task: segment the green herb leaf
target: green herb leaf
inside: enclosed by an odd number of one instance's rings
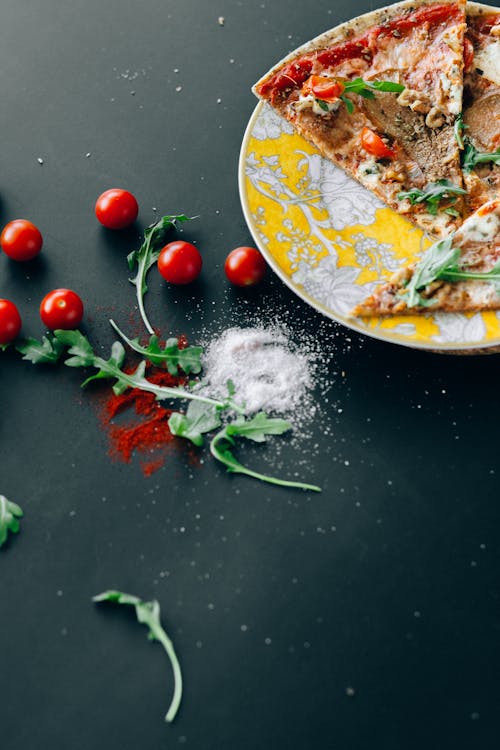
[[[0,351],[5,351],[11,346],[11,342],[7,342],[9,343],[4,343],[0,344]]]
[[[78,330],[66,330],[58,329],[53,332],[57,340],[66,347],[68,347],[68,354],[72,355],[69,359],[65,360],[64,364],[70,367],[85,367],[93,365],[95,357],[91,344],[85,336]]]
[[[433,244],[426,252],[421,260],[416,266],[405,290],[405,300],[408,307],[423,306],[428,305],[427,301],[420,296],[419,290],[423,289],[438,278],[440,273],[451,265],[455,266],[460,254],[460,250],[452,247],[453,235]]]
[[[356,94],[367,99],[374,99],[376,91],[400,93],[406,88],[401,84],[388,81],[366,81],[359,77],[349,81],[342,81],[345,91],[341,94],[340,98],[345,104],[350,115],[354,112],[354,103],[346,96],[346,92]]]
[[[408,308],[419,306],[428,306],[433,303],[423,297],[418,293],[434,281],[440,280],[452,283],[461,281],[472,280],[486,281],[494,284],[498,294],[500,294],[500,261],[489,272],[473,272],[459,266],[460,249],[452,247],[454,234],[446,239],[436,242],[428,249],[421,260],[416,266],[404,292],[400,295],[405,301]]]
[[[442,179],[434,183],[429,183],[424,190],[416,188],[409,191],[403,191],[398,194],[398,200],[403,200],[408,199],[411,205],[426,204],[426,209],[430,215],[437,215],[440,202],[444,199],[455,203],[457,195],[465,195],[467,191],[455,185],[450,180]]]
[[[170,417],[168,421],[168,425],[172,434],[189,440],[195,445],[199,447],[203,445],[203,434],[210,432],[220,427],[221,423],[219,411],[216,406],[193,401],[189,404],[186,414],[174,412]]]
[[[130,272],[137,266],[136,276],[128,280],[136,287],[136,293],[139,310],[143,321],[149,333],[154,334],[153,330],[145,312],[144,303],[144,296],[148,289],[146,279],[149,270],[157,261],[161,250],[165,242],[166,234],[179,223],[189,221],[190,217],[182,214],[174,216],[164,216],[157,222],[149,226],[144,233],[144,241],[140,248],[126,256]]]
[[[114,590],[109,590],[93,597],[93,601],[97,603],[104,602],[110,602],[118,604],[134,606],[138,622],[149,627],[148,638],[159,642],[163,647],[171,663],[174,679],[174,691],[172,700],[165,717],[165,721],[172,722],[177,714],[182,698],[182,675],[179,662],[172,642],[161,625],[160,612],[158,600],[144,601],[133,595]]]
[[[462,167],[465,172],[470,173],[476,165],[490,162],[496,165],[500,165],[500,149],[494,152],[489,153],[485,152],[479,152],[472,143],[469,138],[465,139],[465,148],[462,157]]]
[[[48,363],[52,364],[59,361],[64,350],[64,344],[54,336],[44,336],[40,342],[34,338],[28,338],[16,346],[17,351],[24,355],[23,360],[31,361],[34,364],[39,364]]]
[[[5,496],[0,494],[0,546],[1,548],[6,541],[9,533],[19,533],[20,524],[18,519],[23,516],[23,512],[20,506],[8,500]]]
[[[247,420],[239,418],[226,426],[211,439],[210,450],[215,459],[224,464],[228,472],[244,474],[265,482],[277,485],[313,491],[322,491],[319,487],[299,482],[285,480],[255,472],[242,465],[234,456],[232,448],[235,444],[234,437],[241,437],[258,442],[264,442],[268,435],[279,435],[290,429],[291,425],[284,420],[268,418],[266,414],[262,412],[256,415],[251,419]]]
[[[464,150],[464,139],[463,134],[465,129],[470,127],[464,123],[463,118],[461,112],[455,119],[454,128],[454,136],[457,143],[459,149]]]
[[[180,350],[177,337],[168,339],[164,347],[160,347],[158,337],[153,334],[150,338],[149,343],[147,347],[142,346],[137,338],[130,340],[111,319],[110,323],[114,329],[121,337],[132,349],[146,358],[154,365],[158,365],[166,364],[169,373],[173,375],[178,375],[179,367],[185,374],[198,374],[201,370],[201,356],[203,352],[203,348],[198,346],[189,346]]]
[[[339,97],[344,103],[349,114],[353,113],[355,108],[353,103],[349,97],[348,97],[343,94]]]
[[[277,418],[268,418],[264,412],[259,412],[253,418],[245,420],[242,416],[226,426],[226,434],[232,437],[236,436],[245,438],[260,443],[266,441],[267,436],[274,435],[280,435],[291,429],[291,424],[283,419]]]

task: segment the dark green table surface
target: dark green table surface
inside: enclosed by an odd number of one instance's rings
[[[0,216],[2,224],[18,216],[32,219],[45,235],[43,257],[22,267],[0,256],[0,296],[15,300],[23,313],[25,334],[41,336],[38,302],[48,290],[64,285],[78,290],[86,302],[86,330],[105,352],[114,339],[106,319],[138,320],[124,258],[139,242],[140,232],[159,212],[200,215],[188,232],[204,253],[202,280],[188,288],[169,288],[152,277],[147,309],[163,332],[185,333],[193,343],[226,327],[264,319],[286,320],[294,336],[316,340],[328,355],[321,369],[321,419],[312,424],[310,441],[285,442],[280,456],[281,472],[295,471],[324,487],[321,495],[293,492],[228,475],[208,459],[196,468],[181,445],[157,474],[145,479],[136,460],[128,466],[110,461],[91,393],[80,392],[81,372],[32,366],[10,351],[0,355],[0,492],[24,507],[22,532],[0,551],[0,747],[4,750],[163,750],[185,746],[198,750],[490,750],[498,745],[499,592],[500,522],[498,448],[500,361],[497,357],[451,357],[413,351],[363,338],[319,316],[271,274],[260,288],[245,292],[229,288],[222,271],[225,255],[235,246],[253,243],[240,208],[237,184],[238,154],[244,130],[255,104],[250,85],[284,53],[335,24],[378,5],[364,0],[291,4],[285,0],[176,0],[3,0],[0,18]],[[167,659],[130,613],[92,605],[90,596],[111,586],[158,600],[184,669],[185,691],[181,711],[172,727],[162,721],[173,687]],[[96,195],[112,185],[129,188],[142,206],[137,227],[115,235],[99,227],[92,213]],[[257,449],[246,454],[258,467],[267,464]]]

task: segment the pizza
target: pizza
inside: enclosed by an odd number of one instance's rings
[[[467,210],[457,137],[457,120],[462,112],[464,41],[466,27],[465,0],[415,0],[366,14],[318,37],[300,48],[272,68],[253,88],[257,96],[268,103],[327,158],[372,191],[386,204],[435,237],[442,237],[457,229]]]
[[[400,270],[385,284],[352,311],[353,316],[389,315],[422,312],[444,311],[449,312],[469,312],[500,309],[500,199],[496,198],[482,206],[465,220],[460,228],[448,237],[433,244],[417,264]]]
[[[462,118],[459,122],[459,139],[463,152],[462,166],[468,205],[473,211],[499,194],[500,186],[500,14],[483,6],[471,4],[467,12],[467,30],[464,51],[464,93]]]
[[[386,315],[440,311],[463,312],[500,309],[500,11],[484,5],[463,0],[418,0],[396,4],[360,17],[314,39],[277,64],[254,87],[255,94],[270,105],[325,156],[381,199],[384,203],[425,231],[435,241],[420,260],[400,270],[351,312],[356,316]]]

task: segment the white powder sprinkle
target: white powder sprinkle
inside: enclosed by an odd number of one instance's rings
[[[236,391],[235,398],[238,402],[243,403],[248,414],[264,411],[272,414],[289,415],[296,412],[303,405],[313,384],[310,361],[306,351],[292,345],[284,330],[277,328],[254,327],[256,328],[232,328],[225,331],[209,344],[203,359],[204,379],[208,391],[216,397],[222,398],[227,395],[227,382],[232,380]]]

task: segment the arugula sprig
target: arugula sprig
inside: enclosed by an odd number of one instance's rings
[[[34,364],[53,364],[58,361],[63,353],[65,348],[63,343],[53,336],[47,336],[43,335],[40,342],[31,337],[19,343],[16,348],[23,356],[24,360],[30,361]]]
[[[257,442],[264,442],[269,435],[280,435],[292,428],[284,419],[269,418],[262,411],[251,418],[245,416],[245,408],[236,401],[234,384],[229,380],[227,384],[228,392],[226,398],[216,399],[203,395],[203,384],[196,384],[196,390],[187,390],[181,387],[158,386],[145,378],[146,361],[142,360],[132,373],[123,372],[125,350],[120,341],[114,341],[108,360],[96,355],[89,340],[79,330],[56,330],[47,340],[47,348],[58,353],[62,358],[62,351],[66,351],[64,365],[71,367],[93,368],[97,370],[82,383],[82,388],[96,380],[107,379],[115,381],[112,387],[115,394],[120,395],[130,388],[152,393],[158,400],[171,399],[183,399],[189,401],[186,413],[173,412],[168,423],[172,434],[189,440],[198,447],[204,443],[204,435],[219,429],[222,425],[221,414],[226,413],[231,420],[211,439],[210,450],[213,456],[225,465],[230,472],[245,474],[268,483],[314,491],[321,491],[319,487],[299,482],[284,480],[255,472],[242,465],[232,453],[236,437],[244,438]],[[36,363],[41,344],[34,339],[25,343],[23,347],[24,358]]]
[[[430,215],[437,215],[441,200],[446,200],[453,204],[457,200],[457,196],[467,194],[466,190],[454,184],[450,181],[446,179],[442,179],[435,182],[429,183],[424,190],[417,188],[407,191],[398,192],[398,200],[409,200],[411,205],[426,204],[426,209]],[[456,209],[448,208],[444,210],[453,215],[457,215]]]
[[[464,123],[462,114],[461,113],[455,118],[454,129],[454,136],[458,146],[460,150],[463,150],[465,146],[463,133],[469,126]]]
[[[224,406],[223,402],[202,395],[179,387],[159,386],[147,380],[145,376],[146,363],[143,359],[133,373],[125,373],[122,369],[125,357],[125,350],[122,344],[117,341],[112,345],[110,358],[106,360],[96,355],[88,339],[79,330],[56,330],[53,335],[67,347],[69,358],[65,360],[64,364],[70,367],[94,367],[98,372],[89,377],[82,383],[82,387],[95,380],[104,379],[114,379],[113,392],[119,396],[129,388],[136,388],[154,394],[159,401],[169,398],[195,400],[220,407]]]
[[[466,173],[470,173],[478,164],[491,163],[498,165],[500,164],[500,149],[493,152],[479,152],[474,146],[470,139],[466,137],[465,141],[465,145],[462,157],[462,168]]]
[[[434,243],[427,251],[421,260],[416,266],[411,277],[402,294],[408,308],[419,306],[425,307],[432,305],[432,301],[421,296],[420,292],[433,282],[437,280],[452,282],[471,280],[487,281],[493,283],[498,294],[500,294],[500,261],[489,272],[475,272],[469,271],[459,265],[460,249],[453,247],[454,234],[447,238]]]
[[[289,422],[279,418],[269,418],[264,412],[260,412],[250,419],[239,417],[228,424],[211,439],[210,446],[210,451],[213,457],[226,466],[227,472],[244,474],[259,480],[276,485],[312,491],[320,492],[321,488],[317,486],[299,482],[285,480],[256,472],[244,466],[234,457],[233,450],[235,443],[235,438],[239,437],[260,443],[266,442],[268,436],[275,435],[280,435],[292,428]]]
[[[181,349],[179,347],[179,340],[176,338],[169,338],[166,342],[163,348],[160,346],[158,337],[153,334],[150,338],[147,346],[142,346],[138,338],[130,339],[124,334],[112,319],[109,322],[118,335],[126,342],[129,347],[152,363],[154,365],[159,366],[165,363],[169,373],[175,376],[179,373],[179,368],[186,374],[198,374],[201,370],[201,362],[200,360],[203,348],[199,346],[191,346]]]
[[[93,597],[92,601],[96,603],[107,602],[131,606],[135,608],[136,615],[139,622],[149,627],[148,639],[152,641],[158,641],[163,647],[169,659],[172,668],[174,679],[174,690],[171,702],[164,720],[169,723],[173,721],[178,711],[181,702],[183,689],[181,668],[173,644],[161,624],[160,606],[157,600],[145,601],[136,596],[115,590],[108,590]]]
[[[354,111],[354,103],[344,94],[349,93],[357,94],[367,99],[374,99],[376,96],[375,91],[400,93],[405,89],[404,85],[388,81],[366,81],[359,77],[350,81],[343,82],[344,88],[343,92],[340,97],[351,115]]]
[[[8,500],[4,495],[0,494],[0,548],[4,545],[7,540],[9,532],[14,534],[19,532],[20,526],[19,520],[23,515],[23,511],[20,506],[13,502]]]
[[[151,334],[155,333],[147,317],[144,306],[144,296],[148,289],[146,279],[148,271],[157,261],[167,233],[181,223],[190,220],[185,214],[171,216],[164,216],[155,223],[150,225],[144,232],[144,241],[140,248],[127,255],[127,260],[130,272],[137,266],[136,276],[128,280],[135,286],[138,305],[141,316],[147,330]]]

